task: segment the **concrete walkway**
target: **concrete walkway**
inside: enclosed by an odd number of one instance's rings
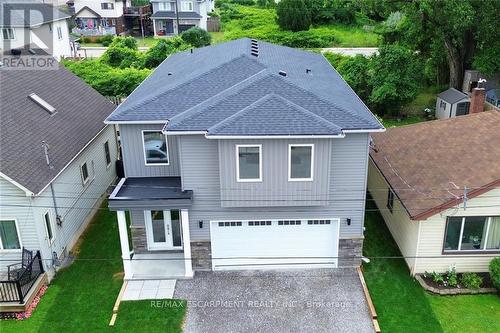
[[[373,333],[374,329],[359,277],[355,269],[344,269],[324,270],[315,270],[221,272],[197,272],[192,280],[177,280],[174,298],[188,300],[188,312],[184,329],[184,333],[253,332],[306,332],[310,333],[339,332]]]
[[[121,301],[138,300],[163,299],[172,299],[176,283],[176,280],[132,280],[128,281]]]
[[[378,54],[378,48],[373,47],[371,48],[324,48],[320,51],[324,52],[329,52],[342,54],[348,56],[354,56],[358,54],[360,54],[368,57],[375,54]]]

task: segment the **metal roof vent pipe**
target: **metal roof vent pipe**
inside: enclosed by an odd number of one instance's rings
[[[306,68],[306,74],[312,74],[312,70],[308,68]]]
[[[193,54],[193,48],[191,48],[190,51],[191,54]]]
[[[287,72],[283,71],[284,70],[280,70],[278,74],[285,77],[287,76]]]

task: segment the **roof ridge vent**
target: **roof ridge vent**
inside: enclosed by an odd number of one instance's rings
[[[280,75],[286,77],[287,76],[287,72],[282,70],[281,70],[277,73]]]
[[[259,53],[258,54],[258,50],[252,50],[251,53],[252,56],[258,57]]]
[[[258,57],[259,52],[259,48],[258,41],[254,39],[252,39],[251,42],[251,55],[257,57]]]
[[[41,107],[51,115],[53,115],[55,114],[57,110],[51,105],[35,93],[31,93],[28,97],[29,98],[35,103]]]

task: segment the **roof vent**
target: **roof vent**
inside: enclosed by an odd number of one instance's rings
[[[251,55],[257,57],[258,57],[259,52],[259,48],[257,40],[252,39],[251,42]]]
[[[306,74],[311,74],[312,72],[312,70],[308,68],[306,70]]]
[[[55,114],[56,113],[56,109],[51,105],[47,102],[41,98],[41,97],[34,93],[33,93],[28,96],[30,99],[41,107],[51,115]]]
[[[169,76],[174,75],[170,72],[169,71],[167,75]]]
[[[258,57],[258,51],[253,51],[252,49],[251,54],[253,56]]]
[[[193,48],[191,48],[190,51],[191,55],[193,52]]]
[[[282,70],[280,70],[279,73],[279,75],[286,77],[287,76],[287,72],[286,72]]]

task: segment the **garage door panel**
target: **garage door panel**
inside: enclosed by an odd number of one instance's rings
[[[330,218],[331,224],[313,225],[307,224],[307,220],[302,220],[301,225],[278,225],[278,220],[273,220],[271,225],[257,226],[249,226],[247,221],[242,221],[240,226],[219,226],[217,221],[211,223],[213,268],[216,270],[235,269],[314,268],[337,267],[338,239],[338,220]]]

